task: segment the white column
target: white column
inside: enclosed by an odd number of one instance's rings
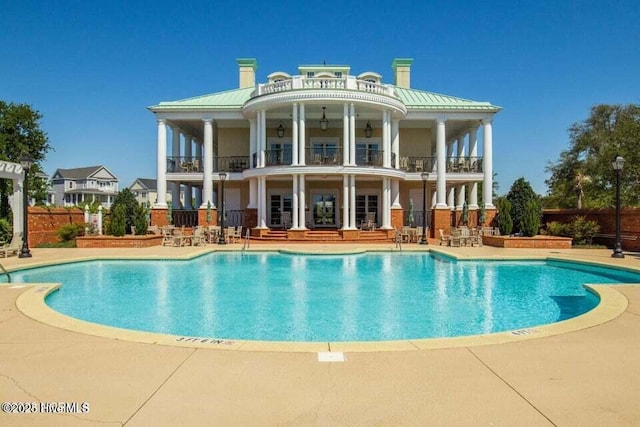
[[[349,106],[345,102],[343,109],[343,165],[345,166],[349,165],[349,146],[350,148],[349,139]],[[343,227],[347,227],[346,222],[343,225]]]
[[[349,198],[350,196],[349,205],[349,226],[352,230],[357,228],[356,223],[356,186],[355,175],[349,175],[350,182],[349,187]]]
[[[298,103],[293,103],[292,120],[292,165],[298,165],[299,159],[299,138],[298,107]],[[294,180],[297,187],[297,176]],[[294,212],[294,216],[298,215]]]
[[[437,182],[436,186],[437,196],[437,201],[436,208],[447,208],[446,199],[446,162],[445,123],[445,119],[437,119],[436,149],[437,151]]]
[[[204,166],[203,157],[202,143],[198,140],[194,140],[195,146],[195,156],[199,161],[200,167],[199,171],[203,169]],[[202,187],[195,187],[195,203],[194,207],[201,206],[202,202]]]
[[[493,208],[492,195],[492,180],[493,176],[492,159],[492,120],[483,120],[484,143],[483,164],[484,179],[483,186],[483,201],[485,205],[485,208]]]
[[[466,186],[463,184],[457,186],[457,202],[456,209],[458,210],[462,210],[465,200],[465,194]]]
[[[473,167],[474,163],[477,162],[477,130],[475,127],[470,130],[469,135],[469,146],[470,166]],[[478,204],[477,193],[478,187],[477,182],[472,182],[469,195],[469,209],[472,210],[478,209]]]
[[[259,177],[260,183],[259,191],[260,189],[259,200],[259,206],[261,207],[260,211],[259,220],[259,228],[267,228],[266,223],[267,204],[266,203],[266,177]]]
[[[153,207],[160,208],[167,208],[166,197],[167,188],[166,175],[167,166],[166,151],[167,150],[166,143],[167,134],[166,133],[166,123],[165,119],[159,119],[157,122],[157,188],[158,194],[156,203]]]
[[[299,157],[298,164],[301,165],[306,165],[305,156],[306,153],[305,148],[305,137],[306,139],[305,133],[306,129],[305,120],[305,104],[300,104],[299,121],[299,127],[298,131],[299,135],[299,154],[298,152]],[[305,224],[303,222],[300,227],[304,228]],[[300,186],[303,186],[302,181]],[[302,180],[305,178],[301,178],[301,182]]]
[[[382,228],[385,229],[391,229],[390,212],[390,178],[386,177],[383,177],[383,203]]]
[[[457,158],[459,159],[465,157],[465,135],[458,137],[457,142]]]
[[[257,127],[255,118],[251,118],[249,121],[250,127],[250,134],[249,139],[250,145],[249,152],[251,167],[254,168],[258,167],[257,144]],[[254,161],[254,154],[256,154],[255,159],[255,164]]]
[[[394,178],[395,179],[391,179],[391,202],[392,208],[401,208],[401,206],[399,196],[399,180]]]
[[[447,205],[449,208],[454,209],[455,207],[455,186],[451,186],[448,190]]]
[[[257,195],[257,223],[256,228],[262,228],[261,222],[262,214],[262,203],[260,198],[262,194],[262,179],[263,178],[259,177],[256,179]]]
[[[216,205],[212,199],[213,187],[212,181],[213,179],[213,134],[212,119],[203,119],[204,125],[204,138],[203,161],[203,186],[202,203],[201,208],[207,208],[207,203],[210,203],[211,207]]]
[[[389,111],[385,110],[383,112],[382,129],[382,135],[383,139],[382,143],[383,149],[383,167],[388,168],[390,167],[390,161],[391,157],[390,153],[391,149],[390,134],[390,130]]]
[[[189,135],[184,135],[184,154],[188,162],[193,162],[192,145],[192,137]],[[193,193],[193,187],[190,185],[185,185],[185,202],[184,209],[193,209],[192,203]]]
[[[349,205],[350,201],[349,196],[349,176],[344,174],[343,179],[343,195],[342,200],[343,208],[342,225],[342,229],[349,229]]]
[[[305,175],[299,175],[299,228],[304,230],[306,227],[306,214],[305,209],[306,205],[305,182]]]
[[[172,156],[175,162],[175,165],[179,167],[181,162],[180,145],[180,129],[176,127],[172,127]],[[180,209],[180,183],[178,182],[171,183],[172,203],[172,209]]]
[[[259,140],[258,142],[259,150],[260,163],[264,168],[265,164],[266,136],[266,111],[261,110],[259,115],[260,119],[258,124],[259,132]]]
[[[298,179],[298,175],[295,173],[292,177],[292,229],[299,229],[299,198]]]
[[[257,198],[258,200],[258,179],[254,178],[249,180],[249,203],[247,206],[248,209],[257,209],[258,207]]]
[[[396,118],[391,121],[391,151],[395,159],[395,163],[394,167],[399,170],[399,159],[400,161],[399,152],[399,122]]]
[[[350,165],[355,166],[356,164],[356,157],[355,128],[355,120],[356,116],[355,111],[355,106],[352,102],[350,105],[349,120],[349,133]]]

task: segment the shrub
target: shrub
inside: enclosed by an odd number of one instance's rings
[[[123,205],[119,205],[112,209],[110,228],[110,234],[114,236],[124,236],[126,232],[126,207]]]
[[[146,235],[148,227],[147,214],[146,208],[138,205],[135,209],[134,221],[135,233],[137,235]]]
[[[125,234],[131,231],[131,227],[134,226],[135,210],[139,205],[133,194],[129,188],[125,188],[116,195],[112,204],[111,209],[112,213],[118,206],[122,206],[124,208]],[[116,234],[110,233],[114,235]]]
[[[82,236],[84,233],[85,224],[72,223],[66,224],[62,226],[57,230],[57,234],[61,242],[71,242],[75,240],[77,236]]]
[[[553,236],[560,236],[569,237],[569,233],[568,229],[567,224],[562,223],[555,221],[546,224],[546,234]]]
[[[557,222],[551,222],[546,225],[548,235],[557,236],[569,237],[573,239],[573,245],[591,245],[594,236],[599,232],[600,228],[599,224],[595,221],[589,221],[583,216],[576,216],[572,218],[571,222],[565,224]]]
[[[497,221],[499,230],[502,235],[510,235],[513,229],[513,221],[510,214],[511,204],[508,200],[503,198],[498,201],[498,210]]]
[[[525,202],[523,215],[521,218],[520,229],[523,235],[529,237],[537,235],[539,231],[540,227],[540,211],[539,206],[536,200],[531,199]]]
[[[5,242],[9,242],[12,238],[13,234],[13,230],[12,225],[7,219],[1,217],[0,222],[0,241]]]
[[[569,226],[569,231],[573,240],[573,245],[584,245],[586,244],[591,245],[594,236],[599,232],[600,228],[599,224],[595,221],[589,221],[583,216],[575,216]]]

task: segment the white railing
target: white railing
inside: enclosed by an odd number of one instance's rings
[[[256,89],[250,96],[253,97],[278,93],[294,90],[315,89],[344,90],[352,90],[388,96],[396,98],[396,95],[393,86],[384,84],[379,84],[362,80],[358,80],[353,76],[348,76],[345,78],[305,78],[301,76],[294,76],[292,79],[258,85]]]

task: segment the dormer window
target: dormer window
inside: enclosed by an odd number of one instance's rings
[[[309,78],[314,78],[315,76],[315,72],[311,71],[309,71],[306,73],[306,77]]]
[[[342,78],[343,74],[341,71],[336,71],[335,73],[335,77],[338,78]]]

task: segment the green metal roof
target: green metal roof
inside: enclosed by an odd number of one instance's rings
[[[409,110],[469,110],[498,111],[502,108],[487,102],[481,102],[414,89],[395,87],[396,94]],[[196,97],[173,101],[162,102],[148,108],[153,111],[180,110],[190,110],[203,108],[219,110],[240,109],[250,98],[251,93],[255,90],[254,86],[246,88],[230,90]]]
[[[475,110],[498,111],[502,108],[494,105],[487,102],[481,102],[464,99],[420,90],[395,87],[396,94],[409,110],[415,109],[426,110]]]
[[[252,86],[247,88],[237,89],[220,92],[174,101],[160,102],[159,104],[149,107],[150,110],[155,111],[204,108],[211,109],[240,109],[249,98],[251,94],[256,88]]]

